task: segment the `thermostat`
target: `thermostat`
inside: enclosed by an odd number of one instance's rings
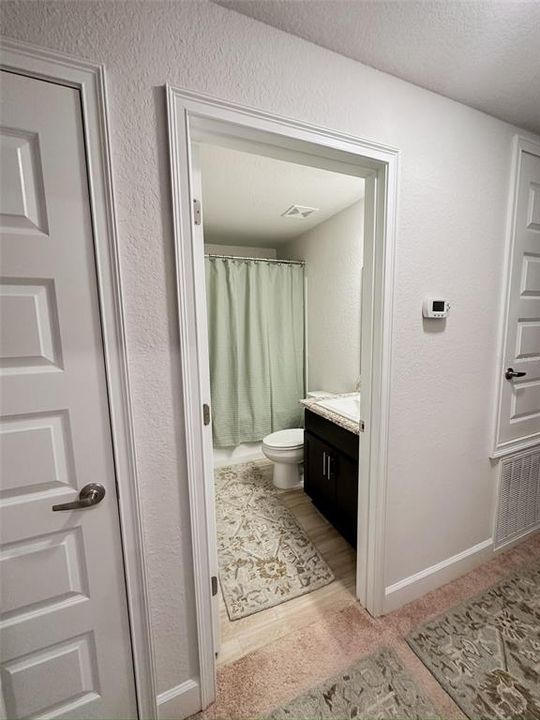
[[[433,297],[427,297],[423,303],[423,316],[426,318],[438,319],[447,317],[450,306],[450,304],[444,299]]]

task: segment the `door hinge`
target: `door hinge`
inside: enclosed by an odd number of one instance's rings
[[[210,423],[211,418],[210,407],[207,403],[203,404],[203,422],[205,426],[209,425]]]
[[[211,580],[211,587],[212,597],[216,596],[218,591],[218,584],[217,577],[212,575]]]
[[[360,432],[364,432],[365,430],[365,424],[363,420],[360,420],[359,427]]]
[[[193,199],[193,206],[194,224],[198,226],[199,225],[201,225],[201,201],[197,199]]]

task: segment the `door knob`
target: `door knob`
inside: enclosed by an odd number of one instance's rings
[[[79,499],[71,502],[51,506],[53,511],[60,511],[78,509],[83,509],[100,503],[103,499],[106,493],[104,486],[98,483],[91,483],[86,485],[80,490]]]
[[[511,380],[512,378],[516,378],[525,376],[527,372],[520,371],[516,371],[512,368],[511,367],[507,369],[505,373],[505,377],[507,380]]]

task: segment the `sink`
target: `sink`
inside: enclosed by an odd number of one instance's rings
[[[316,404],[333,412],[340,415],[345,418],[354,422],[360,422],[360,393],[339,397],[329,398],[318,401]]]

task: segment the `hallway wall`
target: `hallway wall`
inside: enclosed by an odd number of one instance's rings
[[[512,139],[515,127],[206,1],[160,2],[68,2],[5,0],[0,6],[4,34],[106,64],[113,162],[137,452],[143,510],[158,692],[180,693],[183,682],[198,675],[197,649],[175,283],[164,83],[190,89],[397,147],[401,154],[386,523],[386,583],[390,586],[491,538],[498,468],[489,460],[492,438],[506,216]],[[444,332],[433,332],[422,322],[421,303],[427,293],[447,296],[453,306]]]

